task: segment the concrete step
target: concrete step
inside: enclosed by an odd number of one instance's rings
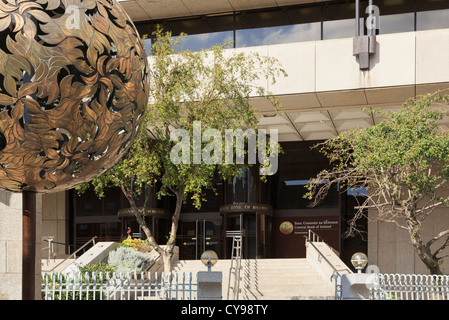
[[[239,299],[247,300],[283,300],[334,299],[334,294],[333,290],[326,281],[322,279],[316,270],[308,263],[306,259],[245,259],[241,261]],[[207,271],[206,267],[198,260],[183,260],[175,263],[173,270],[179,272],[188,272]],[[227,299],[229,276],[229,272],[231,265],[231,260],[219,260],[216,265],[212,268],[212,271],[221,271],[223,275],[222,294],[224,299]],[[232,298],[232,291],[229,296]]]

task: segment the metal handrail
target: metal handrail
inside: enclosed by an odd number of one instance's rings
[[[309,235],[305,236],[309,242],[324,242],[319,235],[310,229],[308,230],[308,234]]]
[[[68,250],[68,254],[70,254],[71,248],[72,245],[67,243],[54,241],[54,237],[47,237],[41,241],[48,242],[48,246],[44,247],[40,250],[43,250],[41,251],[48,250],[47,263],[48,266],[50,260],[52,256],[54,260],[56,258],[56,254],[54,251],[54,245],[64,245]]]
[[[48,247],[45,247],[41,249],[43,250],[41,251],[49,249],[48,250],[47,263],[47,267],[51,258],[52,255],[54,259],[55,258],[54,249],[54,245],[53,247],[54,242],[54,238],[52,237],[47,237],[47,238],[42,241],[44,241],[48,242]]]
[[[304,236],[306,239],[306,243],[314,247],[317,253],[319,254],[320,258],[325,260],[328,266],[332,267],[333,273],[330,278],[331,282],[335,281],[335,292],[334,296],[335,300],[342,300],[342,288],[341,279],[342,277],[339,271],[347,271],[350,273],[352,273],[351,269],[345,268],[337,270],[331,262],[327,259],[325,255],[322,254],[314,244],[313,242],[324,242],[316,233],[309,229],[308,234]],[[329,245],[328,246],[337,256],[339,253]]]
[[[77,258],[76,257],[76,254],[87,246],[91,241],[95,246],[95,240],[97,237],[98,236],[94,236],[83,245],[67,257],[62,261],[55,266],[50,270],[47,272],[51,272],[56,268],[65,262],[73,257]]]
[[[311,238],[320,240],[315,242],[323,242],[325,243],[316,233],[309,229],[308,231],[309,231],[307,236],[303,236],[306,238],[306,242],[313,246],[319,254],[321,258],[325,258],[324,259],[331,268],[333,269],[334,273],[338,273],[338,271],[349,271],[349,273],[353,273],[352,272],[350,269],[346,268],[337,270],[332,264],[326,257],[327,256],[323,255],[313,243],[313,241],[310,240]],[[329,249],[330,247],[332,251],[338,255],[338,252],[334,249],[328,245]]]

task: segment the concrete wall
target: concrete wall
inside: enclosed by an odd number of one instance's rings
[[[377,221],[375,221],[375,212],[371,209],[369,213],[368,234],[368,264],[378,266],[381,273],[429,274],[429,272],[416,253],[407,231],[398,228],[395,224]],[[422,226],[422,234],[425,241],[436,235],[440,232],[449,228],[449,208],[438,208],[431,215],[427,217]],[[444,274],[449,274],[449,262],[446,258],[442,265],[442,270]],[[444,251],[445,255],[449,254],[449,248]]]
[[[378,35],[376,39],[376,54],[370,58],[371,68],[367,71],[360,71],[357,59],[353,55],[353,39],[349,38],[292,43],[233,49],[228,50],[234,50],[252,52],[256,51],[262,54],[277,58],[282,64],[289,76],[284,79],[280,78],[276,84],[270,85],[263,80],[259,83],[277,95],[283,95],[307,93],[318,93],[364,89],[376,89],[386,87],[403,87],[414,86],[413,90],[407,92],[414,96],[416,87],[428,84],[449,82],[449,61],[447,54],[449,47],[449,29],[435,30]],[[352,105],[381,102],[387,102],[382,100],[376,102],[375,97],[368,101],[369,96],[353,95],[353,99],[347,101]],[[398,101],[405,101],[402,97]]]
[[[42,238],[49,237],[54,237],[54,242],[67,243],[68,216],[66,205],[66,192],[60,192],[56,193],[42,194]],[[58,244],[54,244],[54,249],[56,254],[56,258],[66,258],[66,246]],[[42,250],[40,256],[45,260],[48,256],[48,250]],[[46,247],[47,243],[43,241],[43,246]],[[73,247],[71,251],[73,253]]]

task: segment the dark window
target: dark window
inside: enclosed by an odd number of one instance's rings
[[[90,189],[80,196],[75,193],[74,198],[75,196],[76,208],[76,216],[87,216],[102,215],[102,200],[97,197],[93,189]]]
[[[315,145],[316,141],[306,142],[295,142],[281,143],[283,153],[279,157],[279,169],[276,178],[277,182],[272,184],[275,186],[273,190],[273,208],[278,210],[285,209],[306,209],[310,208],[311,201],[303,197],[307,190],[305,187],[309,180],[315,177],[322,170],[329,166],[328,160],[316,149],[311,149],[311,146]],[[338,186],[334,185],[331,189],[325,199],[315,208],[334,207],[338,206],[339,201],[338,190]]]
[[[74,201],[76,205],[76,216],[93,216],[112,215],[116,215],[119,209],[123,208],[124,198],[120,189],[116,188],[112,188],[105,191],[105,196],[100,199],[96,194],[92,188],[91,188],[80,196],[75,193],[74,197]]]
[[[91,239],[94,235],[97,236],[96,242],[107,241],[119,241],[123,234],[122,230],[120,230],[120,222],[104,222],[100,223],[84,223],[76,225],[76,246],[79,247],[81,246]]]

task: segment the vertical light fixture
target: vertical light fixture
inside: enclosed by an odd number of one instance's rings
[[[376,53],[376,40],[375,31],[377,27],[378,21],[378,13],[376,9],[378,7],[374,7],[372,0],[369,1],[369,5],[365,13],[369,13],[369,19],[370,26],[367,25],[368,35],[360,35],[360,0],[355,0],[355,36],[353,39],[353,56],[357,56],[358,60],[361,71],[369,70],[370,66],[370,57]],[[375,19],[374,27],[372,24],[373,19]]]

